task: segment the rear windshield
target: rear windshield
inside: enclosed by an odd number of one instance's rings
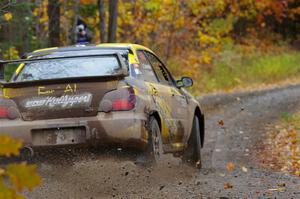
[[[113,56],[97,57],[64,58],[52,60],[35,61],[31,62],[25,63],[22,69],[13,81],[18,82],[38,80],[54,79],[63,78],[81,77],[98,76],[102,76],[113,75],[118,74],[121,68],[117,58]]]

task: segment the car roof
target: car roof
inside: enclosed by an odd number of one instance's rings
[[[33,57],[46,55],[51,54],[55,54],[57,55],[66,53],[72,51],[77,51],[96,50],[116,51],[118,51],[127,50],[132,52],[138,49],[145,50],[149,51],[153,53],[150,49],[144,46],[138,44],[124,43],[101,43],[103,44],[89,45],[79,45],[60,47],[55,47],[47,48],[36,50],[31,53],[27,53],[24,57]]]

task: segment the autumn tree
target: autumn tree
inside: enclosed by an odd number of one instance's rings
[[[209,0],[197,0],[191,1],[179,0],[175,1],[165,0],[128,0],[124,1],[112,0],[51,0],[47,1],[35,0],[26,0],[22,1],[16,1],[18,5],[6,6],[8,1],[1,1],[0,6],[5,6],[5,12],[0,12],[0,55],[9,54],[17,51],[21,55],[22,53],[49,46],[58,46],[74,44],[74,35],[77,19],[80,18],[84,20],[94,36],[93,40],[95,43],[102,42],[126,42],[139,43],[149,47],[157,52],[165,60],[187,65],[195,70],[202,66],[211,64],[225,45],[240,45],[258,47],[263,46],[267,43],[274,44],[279,41],[291,41],[299,39],[300,28],[298,23],[300,18],[300,5],[298,0],[242,0],[238,1],[226,0],[213,1]]]

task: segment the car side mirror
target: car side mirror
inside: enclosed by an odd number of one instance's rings
[[[181,80],[177,80],[176,83],[177,87],[181,88],[182,87],[191,87],[193,84],[193,80],[189,77],[182,77]]]

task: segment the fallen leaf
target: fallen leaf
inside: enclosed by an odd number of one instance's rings
[[[248,169],[246,167],[242,166],[242,171],[244,172],[248,172]]]
[[[166,185],[161,185],[159,189],[160,190],[162,190],[165,186]]]
[[[272,191],[270,192],[275,191],[284,192],[286,190],[283,188],[271,188],[273,189],[268,189],[268,191]]]
[[[235,169],[235,164],[231,162],[228,162],[226,166],[227,170],[231,172],[232,171]]]
[[[280,187],[285,187],[287,185],[284,183],[278,183],[277,185]]]
[[[232,187],[234,186],[229,183],[225,183],[224,185],[224,189],[229,189],[234,188]]]
[[[224,126],[224,121],[223,120],[219,120],[218,123],[220,126]]]

